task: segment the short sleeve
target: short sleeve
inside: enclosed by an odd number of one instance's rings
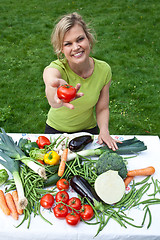
[[[106,84],[109,84],[107,83],[111,80],[112,76],[112,73],[111,68],[107,63],[107,70],[108,68],[106,80]]]
[[[66,80],[67,76],[66,71],[66,69],[63,63],[64,62],[62,62],[59,60],[54,60],[56,61],[52,61],[47,67],[48,68],[56,68],[58,71],[59,69],[59,71],[61,74],[62,79]]]

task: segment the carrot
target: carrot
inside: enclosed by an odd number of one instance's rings
[[[131,176],[131,177],[128,176],[124,179],[125,187],[127,187],[129,183],[133,180],[134,177]]]
[[[137,169],[128,171],[127,176],[129,177],[133,176],[131,177],[138,176],[148,176],[154,174],[155,170],[155,168],[151,166],[141,169]]]
[[[18,214],[21,215],[23,214],[23,209],[20,208],[18,202],[18,194],[16,190],[12,192],[12,196],[17,210]]]
[[[7,205],[5,196],[3,190],[0,190],[0,207],[2,211],[3,211],[5,215],[10,215],[11,212],[8,206]]]
[[[65,165],[67,160],[68,152],[68,148],[65,148],[63,151],[63,153],[61,159],[61,160],[58,171],[58,175],[60,178],[63,174],[65,169]]]
[[[6,193],[6,197],[5,195],[6,199],[6,201],[9,208],[11,212],[12,217],[16,220],[18,220],[19,216],[19,215],[16,208],[12,195],[10,193]]]

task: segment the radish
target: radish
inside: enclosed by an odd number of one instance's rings
[[[118,171],[109,170],[101,174],[96,178],[94,187],[97,194],[105,203],[109,204],[113,204],[121,200],[125,192],[125,185],[123,179],[118,175]]]

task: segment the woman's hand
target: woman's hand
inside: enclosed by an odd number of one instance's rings
[[[57,79],[52,85],[52,87],[56,88],[56,90],[55,99],[56,103],[60,105],[61,106],[59,107],[64,106],[70,109],[74,109],[74,105],[69,102],[70,103],[63,102],[63,100],[59,99],[57,95],[57,90],[59,86],[60,88],[60,86],[68,83],[66,82],[65,81],[61,79]],[[81,91],[81,93],[78,93],[79,90],[81,86],[79,83],[75,86],[76,91],[76,95],[74,99],[72,101],[83,96],[84,95]]]
[[[46,95],[48,102],[49,103],[51,107],[55,108],[59,108],[63,106],[68,107],[66,108],[74,109],[74,105],[70,103],[65,103],[61,100],[58,98],[57,94],[57,90],[59,86],[66,84],[68,84],[66,81],[61,78],[61,74],[60,73],[57,69],[53,68],[47,68],[44,70],[43,77],[45,85],[45,89]],[[76,95],[75,99],[79,98],[79,97],[83,96],[83,93],[78,93],[78,92],[80,88],[81,87],[79,83],[75,86],[76,91]]]
[[[118,149],[117,142],[118,142],[122,143],[119,141],[117,141],[112,138],[109,133],[109,131],[106,131],[102,133],[101,131],[98,137],[99,144],[103,144],[103,143],[107,144],[108,147],[114,151],[116,151]]]

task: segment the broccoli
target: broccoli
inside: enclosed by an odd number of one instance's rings
[[[99,175],[106,171],[111,170],[118,171],[118,174],[124,179],[126,178],[127,174],[127,168],[125,163],[122,157],[116,153],[104,152],[103,155],[102,153],[96,163],[97,174]]]

